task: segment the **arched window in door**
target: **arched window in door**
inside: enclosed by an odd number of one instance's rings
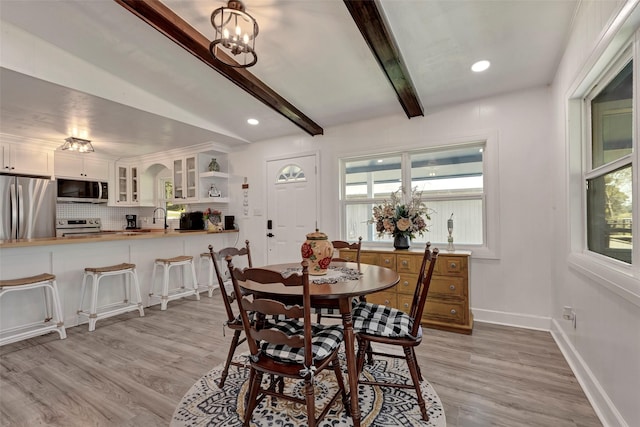
[[[281,168],[277,175],[276,182],[277,184],[296,182],[302,182],[307,180],[304,171],[297,165],[293,164],[289,164]]]

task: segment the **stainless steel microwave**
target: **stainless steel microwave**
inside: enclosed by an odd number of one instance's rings
[[[108,183],[104,182],[67,179],[57,179],[57,203],[107,203],[108,199]]]

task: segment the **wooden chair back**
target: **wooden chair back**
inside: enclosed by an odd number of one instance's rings
[[[280,283],[286,286],[303,286],[303,305],[287,305],[279,301],[255,296],[250,297],[244,296],[237,300],[251,354],[257,356],[259,352],[258,342],[262,341],[277,345],[287,345],[294,348],[304,348],[305,366],[312,366],[313,358],[311,341],[312,335],[310,313],[310,298],[308,264],[306,260],[302,262],[302,273],[295,273],[286,276],[275,271],[258,268],[247,268],[242,270],[233,267],[232,256],[226,258],[231,275],[235,294],[242,295],[242,291],[238,282],[250,281],[263,284]],[[294,319],[304,319],[304,335],[289,335],[281,331],[267,328],[263,329],[265,318],[281,318],[281,316]]]
[[[430,242],[428,242],[425,247],[425,251],[423,257],[420,271],[419,271],[417,284],[415,289],[409,314],[415,321],[414,321],[411,334],[416,337],[420,326],[423,313],[433,273],[439,252],[437,248],[430,252]]]
[[[224,260],[228,257],[246,257],[246,262],[249,267],[252,267],[251,253],[249,240],[245,240],[245,247],[241,248],[229,247],[224,248],[217,252],[214,252],[212,244],[208,246],[209,251],[214,267],[215,272],[221,292],[221,294],[229,322],[233,322],[236,317],[232,308],[232,304],[236,295],[233,291],[229,294],[226,290],[221,270],[217,260]]]
[[[360,265],[360,255],[361,249],[362,237],[359,237],[358,242],[350,243],[346,241],[339,240],[335,240],[331,242],[333,246],[334,250],[338,251],[341,249],[351,249],[356,250],[356,255],[354,259]],[[345,262],[350,261],[339,256],[338,256],[332,258],[332,261],[341,261]]]

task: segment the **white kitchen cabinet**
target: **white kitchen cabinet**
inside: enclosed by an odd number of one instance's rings
[[[72,178],[77,179],[85,179],[108,182],[109,178],[109,170],[113,163],[105,159],[94,157],[93,154],[83,153],[72,153],[56,152],[54,158],[54,168],[56,177]]]
[[[139,169],[137,166],[116,164],[115,201],[116,206],[138,206],[140,199],[140,192]]]
[[[173,160],[173,177],[174,199],[176,202],[181,203],[197,202],[198,198],[198,157],[196,153],[185,157],[178,158]]]
[[[0,146],[0,153],[2,168],[2,172],[7,173],[23,174],[43,176],[51,176],[53,173],[53,155],[52,151],[25,144],[18,144],[2,143]]]

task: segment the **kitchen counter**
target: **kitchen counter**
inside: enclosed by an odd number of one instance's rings
[[[201,235],[231,233],[237,233],[239,230],[229,230],[218,232],[212,232],[205,230],[166,230],[158,229],[139,229],[137,230],[122,230],[106,232],[103,234],[97,234],[93,236],[79,236],[57,237],[26,239],[6,240],[0,240],[0,248],[10,248],[40,246],[51,245],[60,245],[84,243],[105,242],[133,239],[149,239],[173,237],[185,237],[185,235]]]

